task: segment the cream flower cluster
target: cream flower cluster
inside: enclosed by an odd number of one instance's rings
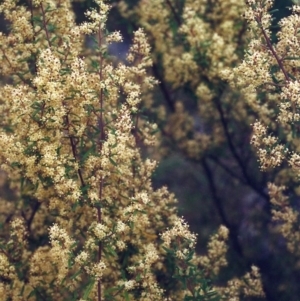
[[[241,279],[235,278],[229,281],[226,288],[219,288],[219,290],[224,297],[228,298],[228,300],[231,300],[236,301],[240,300],[240,296],[247,296],[260,297],[264,296],[263,288],[261,278],[259,271],[259,270],[256,266],[252,266],[251,271],[244,275]]]
[[[271,202],[273,206],[272,213],[272,219],[276,224],[275,230],[281,234],[287,241],[287,247],[290,252],[299,256],[300,254],[299,250],[300,234],[298,227],[299,213],[290,206],[290,202],[287,196],[283,195],[286,188],[285,186],[278,186],[272,183],[268,183],[268,188]]]
[[[187,242],[187,246],[190,248],[194,248],[196,241],[196,235],[190,232],[188,228],[188,224],[182,219],[178,218],[174,224],[174,226],[170,229],[161,234],[161,237],[166,247],[169,248],[174,240],[181,239]]]
[[[300,86],[297,77],[297,71],[299,66],[298,53],[299,46],[297,29],[300,25],[298,12],[300,7],[294,6],[292,9],[292,14],[279,22],[280,29],[277,35],[279,40],[276,44],[272,43],[269,31],[271,16],[268,10],[273,6],[273,1],[262,1],[248,1],[249,8],[244,15],[249,24],[249,32],[252,39],[248,46],[243,62],[230,74],[226,70],[222,73],[231,82],[233,86],[241,88],[251,107],[257,111],[261,120],[253,124],[253,134],[251,142],[257,150],[260,164],[262,169],[279,166],[286,158],[293,169],[297,170],[297,151],[293,149],[294,145],[293,139],[296,134],[296,125],[300,119],[299,110],[299,100]],[[280,143],[280,139],[274,135],[268,135],[264,123],[269,122],[271,128],[276,130],[286,136],[286,142],[290,143],[291,150]],[[269,91],[269,95],[263,97],[260,95]]]
[[[228,248],[226,243],[228,239],[229,231],[225,226],[221,226],[216,234],[211,237],[208,246],[208,254],[205,256],[200,256],[197,260],[198,264],[202,267],[204,267],[206,271],[213,274],[213,275],[217,275],[222,267],[227,266],[227,262],[226,255]]]
[[[262,125],[258,120],[253,126],[253,134],[251,139],[251,143],[257,150],[258,155],[261,168],[263,170],[274,167],[279,166],[285,158],[288,151],[289,150],[278,142],[278,138],[268,135],[266,127]]]

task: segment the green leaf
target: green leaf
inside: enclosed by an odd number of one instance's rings
[[[24,283],[20,292],[19,296],[23,296],[24,291],[25,287],[25,285]]]
[[[103,92],[106,97],[110,96],[109,95],[109,93],[106,87],[105,89],[104,87]]]
[[[87,150],[84,154],[82,158],[83,163],[84,162],[88,159],[90,155],[95,153],[95,151],[93,147],[91,147],[91,148]]]
[[[41,16],[33,16],[32,19],[32,21],[36,21],[41,22]]]
[[[32,290],[27,297],[28,300],[30,297],[36,296],[37,288],[36,288]]]
[[[129,293],[126,291],[125,290],[124,295],[126,301],[130,301],[129,297]]]
[[[92,67],[96,69],[100,68],[99,67],[99,62],[98,62],[94,60],[91,62]]]
[[[109,161],[115,166],[117,167],[118,166],[116,162],[110,157],[109,156]]]
[[[57,27],[53,24],[48,24],[48,31],[51,32],[55,32],[56,28]]]
[[[52,44],[58,37],[59,36],[55,36],[50,40],[51,42]]]
[[[300,57],[285,57],[284,60],[300,60]]]
[[[80,268],[75,274],[70,277],[71,280],[76,279],[76,278],[82,271]]]
[[[117,253],[115,251],[110,245],[106,245],[104,249],[104,253],[109,256],[117,257]]]
[[[268,12],[271,14],[273,14],[275,12],[279,11],[279,9],[274,9]]]
[[[113,76],[109,73],[108,72],[109,77],[113,80],[114,80]]]
[[[296,80],[296,78],[292,75],[289,73],[288,72],[288,76],[292,78],[294,80]]]
[[[93,278],[91,278],[85,290],[83,295],[83,299],[87,299],[89,296],[92,290],[95,283],[95,279]]]
[[[141,274],[138,274],[135,279],[137,282],[141,280]]]
[[[104,293],[105,297],[104,301],[105,300],[116,300],[114,299],[114,295],[113,293],[118,291],[121,289],[118,287],[112,287],[107,289],[106,289]]]

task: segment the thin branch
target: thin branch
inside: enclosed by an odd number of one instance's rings
[[[154,63],[152,67],[153,73],[155,77],[159,80],[159,87],[169,108],[171,112],[174,112],[175,110],[174,102],[173,101],[169,91],[165,82],[163,78],[158,69],[158,66]]]
[[[244,256],[243,250],[238,240],[237,230],[236,227],[231,224],[228,220],[224,209],[222,204],[222,200],[219,197],[217,193],[217,187],[216,187],[213,175],[211,171],[208,163],[204,157],[201,161],[203,169],[204,169],[206,177],[208,181],[209,186],[212,198],[217,209],[222,222],[229,230],[229,236],[234,248],[242,259]]]
[[[282,61],[278,56],[270,40],[270,39],[267,34],[261,23],[261,16],[259,17],[257,17],[256,20],[261,27],[262,33],[264,37],[266,42],[269,49],[272,53],[276,60],[279,67],[283,73],[286,81],[288,82],[289,81],[289,77],[287,72],[284,67],[282,63]]]
[[[170,0],[166,0],[167,5],[169,6],[172,12],[172,14],[173,14],[178,26],[182,25],[181,24],[181,21],[179,16],[175,10],[175,9],[171,3]]]
[[[100,130],[99,141],[99,152],[101,153],[103,142],[105,139],[104,127],[103,114],[103,88],[101,88],[100,91],[99,99],[100,111],[100,115],[98,118],[98,126]],[[101,52],[102,34],[101,23],[99,24],[98,35],[100,49],[99,60],[99,78],[100,84],[103,80],[103,56]],[[99,279],[97,283],[97,297],[98,301],[102,300],[101,294],[102,295],[102,287],[101,279]],[[103,197],[103,179],[102,174],[100,178],[99,195],[99,202],[101,202]],[[97,206],[97,221],[98,223],[102,223],[102,213],[101,204]],[[98,251],[97,258],[98,262],[100,262],[102,258],[102,245],[101,240],[98,244]]]
[[[284,85],[275,83],[273,82],[265,82],[262,84],[267,85],[271,85],[282,88],[283,86],[284,88]]]
[[[249,184],[237,174],[233,172],[232,168],[229,167],[225,164],[219,160],[219,158],[213,155],[208,155],[208,158],[212,160],[214,163],[220,167],[232,177],[239,180],[242,184],[247,185]]]
[[[41,205],[41,203],[36,199],[35,198],[36,203],[34,205],[30,216],[28,220],[27,221],[27,226],[29,233],[30,231],[31,225],[33,221],[34,217]]]
[[[247,23],[245,22],[244,21],[241,29],[238,34],[237,39],[237,45],[242,47],[242,40],[247,29]]]
[[[70,135],[69,136],[70,142],[73,156],[76,163],[78,161],[77,156],[78,156],[77,153],[76,142],[75,144],[74,137]],[[80,168],[79,167],[77,171],[81,182],[81,186],[84,187],[85,187],[85,182],[83,178],[82,172]],[[69,129],[69,124],[70,126],[68,115],[66,117],[67,127],[68,131]]]
[[[224,114],[222,106],[219,99],[215,97],[215,103],[221,119],[221,123],[226,137],[229,148],[232,154],[239,166],[246,181],[250,187],[263,197],[268,200],[269,198],[268,194],[267,194],[263,191],[257,187],[257,186],[253,181],[251,177],[249,176],[246,168],[242,160],[237,152],[232,140],[230,133],[229,134],[228,124]]]
[[[31,24],[34,35],[33,39],[35,42],[36,38],[37,33],[35,31],[33,18],[34,16],[33,11],[33,7],[32,0],[29,0],[30,11],[31,15]],[[35,57],[34,67],[35,75],[37,72],[36,59],[36,55]]]
[[[43,25],[46,33],[46,37],[48,42],[49,47],[51,48],[52,45],[51,44],[49,33],[47,28],[47,24],[46,17],[44,9],[43,4],[40,4],[41,9],[42,11],[43,21]]]

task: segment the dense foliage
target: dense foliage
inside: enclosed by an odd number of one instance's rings
[[[217,300],[297,300],[300,293],[297,284],[300,240],[298,206],[300,161],[298,132],[300,119],[299,102],[300,85],[298,81],[300,6],[293,6],[280,21],[277,28],[272,29],[272,0],[215,0],[181,1],[173,0],[107,1],[31,0],[26,1],[2,0],[0,7],[6,27],[0,35],[0,98],[1,104],[0,151],[2,195],[0,201],[0,300]],[[175,196],[160,184],[164,173],[162,166],[153,178],[158,159],[162,165],[170,159],[186,168],[191,167],[198,182],[196,186],[197,204],[189,211],[205,219],[204,228],[213,225],[215,232],[208,240],[207,247],[189,230],[189,226],[178,214]],[[131,40],[126,55],[112,55],[123,40],[122,35]],[[188,203],[188,197],[183,192],[191,185],[189,181],[175,185],[181,201]],[[174,185],[173,174],[167,173],[168,184]],[[181,170],[181,176],[186,177],[190,172]],[[199,230],[201,239],[206,236]]]

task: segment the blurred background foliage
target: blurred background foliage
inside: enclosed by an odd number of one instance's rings
[[[159,152],[143,148],[144,153],[159,159],[159,165],[153,177],[153,183],[155,187],[167,186],[177,197],[179,214],[184,216],[194,232],[198,233],[198,241],[197,250],[200,254],[205,251],[209,236],[215,232],[220,224],[226,225],[231,230],[230,249],[228,254],[229,266],[223,269],[220,276],[219,284],[229,279],[244,274],[253,263],[261,269],[267,301],[300,300],[300,261],[287,251],[283,238],[272,230],[272,225],[270,219],[270,203],[266,188],[267,182],[274,181],[278,176],[279,170],[264,173],[260,172],[255,154],[250,145],[251,126],[234,117],[235,104],[229,103],[224,109],[224,120],[228,136],[218,147],[204,153],[199,160],[191,158],[171,143],[167,152],[163,151],[157,156]],[[124,42],[110,47],[110,53],[123,61],[130,44],[133,31],[139,27],[139,21],[135,18],[124,18],[118,8],[119,1],[112,1],[112,8],[108,20],[108,31],[120,30],[124,38]],[[192,113],[194,106],[189,87],[181,87],[174,92],[170,84],[164,82],[163,67],[159,65],[160,61],[156,60],[155,66],[151,72],[161,81],[155,92],[156,102],[167,106],[171,100],[174,104],[178,95],[184,98],[186,111]],[[276,41],[277,24],[280,19],[286,16],[291,12],[286,8],[292,5],[292,1],[284,1],[276,0],[274,6],[275,10],[272,30],[273,40]],[[86,20],[84,13],[88,7],[94,6],[92,0],[74,2],[74,9],[78,24]],[[299,198],[291,187],[289,194],[297,207],[300,202]],[[154,113],[144,110],[144,117],[159,123]],[[126,0],[128,7],[134,9],[140,0]],[[6,32],[6,25],[2,17],[0,21],[1,31]],[[185,0],[177,1],[179,8],[183,6]],[[166,99],[166,88],[169,92],[170,99]],[[213,6],[215,1],[207,0],[208,4]],[[256,298],[250,298],[246,300],[263,300]],[[22,0],[23,4],[26,5],[26,0]],[[254,113],[249,111],[254,117]]]

